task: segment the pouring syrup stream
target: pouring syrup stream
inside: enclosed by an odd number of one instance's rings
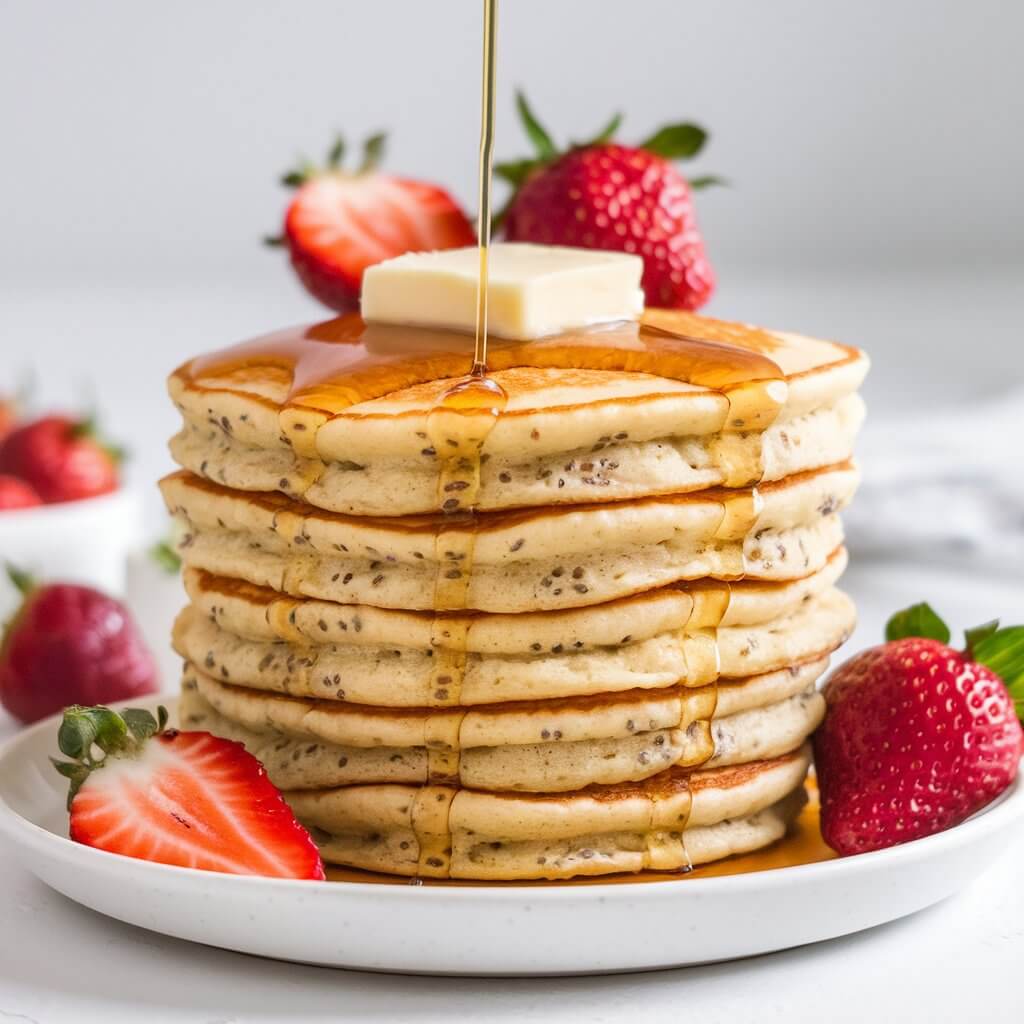
[[[488,262],[491,233],[491,210],[490,195],[493,159],[494,119],[495,52],[497,0],[483,0],[483,52],[481,106],[481,129],[478,180],[478,226],[479,267],[475,332],[474,362],[471,373],[482,378],[486,373],[488,318],[488,287],[489,279]]]

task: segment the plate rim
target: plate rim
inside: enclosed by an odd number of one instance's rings
[[[589,881],[585,886],[558,879],[544,885],[480,884],[460,886],[423,886],[346,881],[340,882],[239,875],[147,861],[85,846],[39,825],[12,808],[0,789],[0,834],[7,835],[16,846],[43,849],[66,861],[77,858],[93,859],[99,867],[113,868],[115,861],[130,861],[132,868],[187,885],[190,876],[201,882],[232,886],[272,886],[275,890],[326,893],[389,899],[401,898],[412,892],[416,899],[434,903],[477,901],[484,898],[511,903],[523,901],[641,901],[677,893],[682,886],[695,897],[712,897],[724,890],[737,894],[756,889],[776,889],[817,879],[882,870],[887,865],[920,858],[943,843],[953,848],[985,837],[1024,818],[1024,762],[1012,783],[1003,793],[966,820],[940,832],[885,849],[813,863],[770,868],[741,874],[701,878],[668,878],[661,882]],[[55,734],[60,713],[28,726],[0,744],[0,770],[48,729]],[[158,695],[145,699],[111,703],[111,708],[165,706],[173,713],[177,707],[177,694]]]

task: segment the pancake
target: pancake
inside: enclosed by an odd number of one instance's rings
[[[678,685],[700,686],[719,676],[740,677],[768,672],[833,651],[852,633],[856,616],[852,601],[833,587],[814,593],[834,566],[833,562],[811,579],[778,588],[806,594],[787,615],[754,625],[720,626],[713,634],[705,627],[688,628],[686,620],[644,621],[653,601],[631,598],[610,614],[603,606],[570,612],[523,616],[530,619],[569,618],[559,633],[557,622],[547,621],[545,630],[535,630],[515,616],[496,616],[500,624],[473,622],[468,632],[394,612],[339,606],[320,601],[286,604],[257,587],[249,604],[234,591],[222,599],[215,582],[203,593],[201,574],[192,573],[188,581],[202,601],[183,610],[174,627],[174,648],[209,674],[237,685],[305,697],[387,707],[464,706],[566,697]],[[228,601],[242,634],[226,629]],[[679,607],[688,612],[687,601],[668,603],[679,591],[662,604],[664,610]],[[485,644],[490,634],[501,648],[497,651]],[[418,630],[402,628],[411,617]],[[598,621],[587,622],[589,610]]]
[[[687,771],[673,769],[643,783],[590,789],[551,797],[396,785],[359,786],[284,794],[301,821],[310,828],[327,862],[393,874],[490,880],[550,879],[646,870],[680,870],[737,853],[748,852],[781,838],[806,801],[802,785],[811,758],[806,746],[785,756],[734,768]]]
[[[836,583],[848,564],[847,551],[837,547],[821,570],[803,578],[778,584],[744,580],[725,585],[701,581],[679,583],[601,605],[539,614],[499,615],[495,614],[410,612],[357,605],[341,606],[327,601],[281,597],[276,591],[195,569],[184,569],[183,582],[193,608],[228,632],[253,641],[286,641],[303,645],[346,642],[391,646],[397,638],[407,647],[451,646],[454,634],[461,637],[458,649],[481,654],[511,655],[535,653],[537,641],[547,650],[561,643],[566,650],[608,645],[609,639],[626,637],[641,641],[668,630],[703,627],[714,621],[723,628],[762,624],[788,615]],[[724,590],[725,610],[710,607]]]
[[[674,765],[735,764],[782,754],[797,747],[821,721],[825,703],[813,686],[827,666],[827,657],[722,687],[729,695],[717,712],[715,687],[637,691],[557,701],[512,703],[472,709],[384,709],[273,695],[220,682],[191,666],[185,668],[180,716],[184,725],[242,742],[264,764],[272,781],[282,788],[301,789],[365,782],[457,783],[484,790],[512,789],[527,792],[553,792],[647,778]]]
[[[846,463],[751,490],[717,490],[601,505],[483,514],[462,521],[457,517],[358,518],[322,511],[274,493],[243,494],[179,471],[160,483],[167,507],[185,526],[179,546],[184,565],[293,594],[350,604],[413,610],[464,608],[506,613],[588,606],[689,579],[704,577],[777,581],[799,579],[822,569],[843,538],[837,512],[850,501],[859,479],[855,467]]]
[[[724,392],[647,372],[521,364],[499,342],[492,351],[492,378],[508,396],[507,404],[483,443],[476,507],[485,510],[612,501],[774,480],[848,460],[864,408],[856,392],[869,366],[862,352],[830,342],[720,322],[684,313],[649,311],[647,321],[691,338],[769,357],[783,398],[761,429],[737,430],[729,421],[730,403]],[[364,516],[408,515],[439,510],[445,498],[439,486],[441,462],[427,419],[455,375],[469,370],[469,350],[453,359],[421,360],[427,372],[417,371],[417,351],[408,352],[394,388],[368,400],[347,393],[342,402],[324,385],[302,399],[303,410],[329,408],[303,420],[303,435],[295,437],[283,412],[297,389],[311,391],[308,380],[297,385],[288,359],[296,340],[328,351],[313,357],[330,361],[330,349],[353,339],[349,317],[301,331],[283,332],[251,343],[244,357],[229,353],[185,364],[169,378],[170,395],[183,416],[183,428],[170,444],[176,462],[195,473],[234,489],[259,492],[276,490],[324,509]],[[621,325],[598,336],[614,347],[631,348],[636,325]],[[391,335],[413,350],[424,331],[391,328]]]

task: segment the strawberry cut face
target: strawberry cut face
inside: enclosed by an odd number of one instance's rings
[[[438,250],[475,244],[476,234],[466,217],[446,192],[429,184],[374,173],[351,176],[333,173],[312,178],[299,188],[286,216],[285,234],[293,265],[313,295],[340,312],[357,309],[363,271],[369,266],[409,251]]]
[[[262,766],[238,744],[213,737],[206,733],[172,731],[154,737],[132,755],[106,758],[101,768],[91,772],[71,801],[70,835],[73,840],[106,851],[166,864],[226,873],[289,878],[323,879],[324,873],[318,850],[264,773]]]

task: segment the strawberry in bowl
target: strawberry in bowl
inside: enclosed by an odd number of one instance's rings
[[[0,473],[0,512],[35,507],[43,504],[42,499],[30,483],[14,475]]]
[[[0,443],[0,474],[19,479],[32,488],[43,502],[50,504],[99,496],[115,491],[119,485],[120,451],[98,440],[93,420],[77,420],[61,415],[49,415],[14,427]]]
[[[317,847],[265,774],[262,765],[238,743],[195,732],[167,729],[167,711],[161,706],[155,716],[147,710],[73,706],[65,710],[58,734],[59,751],[69,760],[51,759],[57,771],[69,781],[70,839],[111,853],[165,864],[224,873],[313,880],[325,879],[324,869]]]
[[[369,266],[406,252],[459,248],[476,243],[476,232],[463,210],[445,190],[430,183],[383,174],[378,169],[385,143],[384,135],[374,135],[365,141],[361,163],[353,173],[342,170],[344,144],[340,138],[334,142],[323,168],[307,163],[281,177],[282,184],[296,190],[285,217],[283,235],[265,240],[268,244],[286,246],[295,272],[311,294],[333,310],[345,312],[358,309],[363,270]]]
[[[814,738],[815,762],[821,798],[821,829],[826,842],[842,855],[870,852],[925,836],[953,827],[994,800],[1015,778],[1024,748],[1024,737],[1018,715],[1024,713],[1024,626],[1000,628],[995,622],[967,631],[965,650],[950,648],[950,630],[926,603],[894,615],[886,629],[886,643],[859,653],[834,671],[823,690],[829,710]]]
[[[92,420],[58,414],[19,420],[16,405],[0,401],[0,554],[39,575],[84,583],[117,593],[123,589],[127,554],[139,541],[140,513],[138,496],[122,485],[120,451],[99,438]],[[0,572],[0,620],[7,616],[21,599],[16,589],[7,585]]]

